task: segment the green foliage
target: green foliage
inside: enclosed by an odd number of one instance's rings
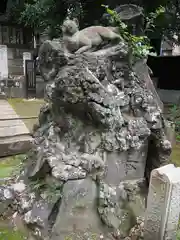
[[[44,181],[40,181],[38,178],[38,180],[32,181],[30,184],[31,189],[34,191],[38,191],[45,187],[45,185],[46,185]]]
[[[13,21],[17,21],[27,26],[39,31],[46,31],[51,35],[56,34],[55,35],[59,36],[60,32],[60,27],[62,22],[67,15],[78,18],[80,24],[80,28],[92,25],[97,21],[97,22],[101,19],[103,12],[101,5],[104,3],[104,0],[100,0],[96,1],[92,0],[25,0],[25,5],[19,5],[15,4],[9,14],[13,16]],[[180,1],[174,0],[158,0],[154,1],[143,1],[142,6],[145,10],[145,15],[148,15],[146,20],[148,29],[147,34],[153,33],[159,36],[164,35],[172,35],[175,33],[173,32],[180,33]],[[107,0],[105,3],[111,5],[111,9],[117,6],[121,3],[117,0]],[[124,3],[130,3],[128,1]]]
[[[24,4],[24,6],[23,10],[21,10],[19,14],[17,14],[18,23],[22,24],[27,27],[33,28],[35,32],[39,33],[43,33],[47,34],[51,37],[56,37],[60,35],[61,29],[61,25],[63,20],[67,14],[67,7],[65,3],[65,1],[49,0],[30,0]]]
[[[126,42],[128,42],[130,48],[133,56],[138,58],[142,58],[146,57],[149,53],[149,51],[152,47],[150,46],[150,42],[147,36],[146,35],[148,31],[153,31],[155,27],[154,21],[162,14],[165,12],[165,8],[161,6],[158,8],[157,8],[155,12],[152,12],[147,16],[146,21],[146,25],[144,31],[144,36],[135,36],[129,33],[128,31],[128,27],[120,18],[119,14],[115,11],[110,9],[108,6],[102,5],[102,6],[106,8],[107,13],[111,16],[110,20],[110,24],[112,24],[119,27],[119,32],[120,34]]]
[[[33,28],[44,29],[49,25],[49,20],[47,16],[53,9],[53,4],[54,0],[45,0],[41,1],[35,0],[33,4],[27,3],[25,4],[25,8],[23,12],[22,12],[19,20],[20,22],[24,22],[25,26],[29,26]]]
[[[23,240],[27,239],[25,237],[20,231],[11,229],[7,227],[8,228],[0,227],[0,240],[7,240],[5,239],[10,240]]]
[[[172,121],[174,121],[175,123],[177,116],[178,118],[178,106],[175,104],[171,107],[170,112],[172,117]]]
[[[165,13],[165,7],[161,6],[159,7],[154,11],[156,12],[150,12],[146,17],[146,24],[145,29],[144,31],[146,35],[149,32],[151,32],[155,30],[156,26],[155,27],[155,22],[158,18],[159,17],[163,14]]]
[[[177,234],[176,240],[180,240],[180,231],[178,231]]]
[[[120,34],[123,38],[129,45],[129,46],[132,51],[133,56],[140,58],[146,57],[149,52],[149,49],[151,49],[151,46],[149,45],[149,41],[147,37],[145,36],[135,36],[129,33],[128,31],[128,27],[125,23],[121,21],[119,14],[115,11],[110,9],[108,6],[102,5],[102,6],[106,8],[107,13],[111,16],[111,20],[110,18],[111,23],[119,28],[119,32]]]
[[[177,233],[176,238],[176,240],[180,240],[180,220],[179,220]]]
[[[47,182],[43,179],[38,179],[34,181],[33,180],[30,184],[30,188],[33,189],[31,190],[37,192],[41,194],[41,193],[45,195],[47,200],[50,202],[57,198],[57,196],[61,197],[62,186],[58,181],[58,183],[53,181]]]
[[[163,32],[165,36],[167,36],[175,42],[177,41],[178,43],[180,40],[180,1],[178,0],[172,0],[167,2],[165,6],[166,11],[165,12],[165,19],[163,28]],[[176,34],[178,36],[177,40],[174,39],[174,35]]]
[[[171,107],[170,111],[171,119],[170,119],[175,125],[176,137],[176,141],[179,142],[180,142],[180,118],[179,120],[180,116],[180,112],[179,107],[175,104]]]
[[[58,37],[61,32],[61,25],[63,20],[68,16],[71,18],[78,18],[81,28],[94,23],[94,19],[100,19],[102,12],[101,4],[100,2],[104,0],[95,1],[91,0],[87,1],[75,0],[30,0],[25,4],[24,8],[17,17],[20,23],[24,24],[25,26],[33,28],[36,32],[44,32],[48,33],[52,37]],[[93,19],[92,16],[92,10],[93,12]]]
[[[82,3],[79,1],[78,0],[76,5],[75,5],[72,3],[70,3],[70,5],[68,9],[67,10],[67,17],[71,18],[69,19],[78,18],[83,18],[84,13]]]

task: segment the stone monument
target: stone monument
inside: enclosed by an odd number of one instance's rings
[[[39,55],[39,60],[41,75],[47,83],[46,90],[47,99],[39,114],[39,122],[34,128],[34,146],[29,154],[24,168],[19,178],[14,183],[7,186],[1,186],[11,192],[13,209],[23,218],[25,224],[31,231],[37,239],[59,240],[70,239],[122,239],[128,236],[128,232],[136,222],[136,216],[143,215],[145,211],[145,202],[147,194],[147,182],[149,178],[150,171],[167,163],[171,152],[171,145],[165,134],[164,120],[158,100],[152,91],[153,85],[149,88],[146,78],[140,78],[128,62],[129,56],[128,44],[122,39],[118,43],[110,42],[101,46],[96,45],[92,49],[79,53],[73,53],[66,51],[64,42],[59,40],[45,41],[40,48]],[[22,187],[17,192],[17,185]],[[2,194],[2,201],[7,197]]]
[[[176,235],[179,222],[180,206],[180,167],[176,168],[172,163],[163,167],[156,169],[152,171],[151,176],[149,191],[148,197],[146,214],[145,223],[145,227],[144,240],[150,240],[152,239],[157,240],[161,240],[176,239]]]
[[[1,80],[7,80],[8,76],[8,63],[7,46],[5,45],[0,45],[0,99],[2,99],[6,98],[6,96],[4,92],[4,81]]]
[[[0,45],[0,75],[1,73],[0,78],[3,79],[7,79],[8,77],[8,63],[7,50],[7,46],[5,45]]]

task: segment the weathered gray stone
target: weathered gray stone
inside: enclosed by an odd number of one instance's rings
[[[40,234],[40,238],[41,237],[47,236],[49,229],[49,223],[52,212],[53,207],[56,202],[53,202],[53,204],[48,203],[48,201],[41,199],[40,201],[36,200],[33,205],[31,209],[24,214],[24,220],[27,225],[33,226],[37,229],[44,229],[41,231],[39,230]],[[58,198],[56,198],[56,201],[58,201]]]
[[[4,186],[0,186],[0,215],[1,217],[4,216],[5,212],[9,209],[7,208],[11,208],[13,204],[15,198],[15,194],[13,190],[8,187]]]
[[[147,85],[148,71],[143,76],[134,71],[129,63],[128,45],[123,41],[116,45],[106,45],[97,51],[91,49],[83,54],[67,54],[61,41],[44,41],[40,49],[39,59],[41,75],[46,82],[46,103],[41,109],[39,116],[39,122],[34,129],[34,146],[29,155],[22,177],[26,186],[25,191],[21,192],[16,191],[18,206],[18,212],[22,214],[26,223],[33,233],[44,239],[56,240],[63,239],[68,236],[75,240],[92,238],[94,234],[99,238],[109,239],[113,240],[128,236],[128,232],[136,222],[136,217],[144,214],[146,192],[142,194],[145,184],[144,176],[148,179],[151,170],[166,163],[171,152],[171,145],[167,139],[164,126],[165,124],[157,98],[154,98],[153,85]],[[49,202],[49,196],[53,196],[53,200]],[[34,198],[28,197],[34,192]]]
[[[72,239],[80,239],[80,237],[89,235],[90,236],[95,233],[99,236],[104,231],[103,226],[100,220],[98,215],[96,206],[97,196],[97,187],[95,183],[92,179],[88,178],[83,180],[76,180],[68,182],[64,185],[62,195],[63,195],[60,208],[59,207],[59,212],[53,229],[51,239],[56,240],[63,240],[68,237],[72,237]]]
[[[133,215],[132,206],[138,206],[143,212],[144,198],[139,195],[139,199],[126,206],[119,199],[119,187],[120,183],[126,180],[131,180],[133,186],[135,179],[140,179],[144,177],[144,173],[155,166],[159,166],[169,157],[171,146],[167,144],[162,121],[161,111],[158,104],[151,91],[154,85],[151,85],[149,92],[145,76],[139,80],[138,77],[132,70],[128,69],[126,47],[123,51],[123,44],[118,45],[106,50],[107,49],[100,50],[98,55],[94,52],[81,55],[68,57],[64,55],[60,43],[47,41],[41,48],[39,60],[42,74],[48,82],[47,87],[47,93],[48,101],[53,104],[48,104],[41,110],[40,119],[40,125],[35,133],[37,163],[34,165],[36,172],[40,171],[40,167],[36,167],[41,158],[41,164],[45,159],[51,170],[52,176],[61,181],[66,182],[64,186],[69,186],[68,190],[63,191],[62,195],[67,194],[70,188],[79,183],[86,183],[86,179],[92,183],[90,185],[98,184],[97,195],[91,194],[91,203],[95,203],[97,198],[99,198],[99,204],[94,212],[98,209],[99,217],[105,224],[108,228],[103,228],[101,232],[107,236],[108,229],[112,236],[117,235],[125,236],[131,227]],[[61,229],[57,227],[53,228],[57,235],[69,234],[76,222],[76,217],[69,220],[71,210],[75,200],[72,196],[70,209],[66,208],[67,216],[63,207],[64,197],[61,202],[55,226],[59,226],[58,219],[67,219]],[[152,162],[150,153],[148,157],[149,162],[147,165],[147,156],[149,149],[149,144],[148,140],[151,135],[151,131],[157,131],[155,144],[153,150],[157,153]],[[87,226],[92,219],[84,220],[84,226],[78,228],[78,234],[89,231],[100,234],[98,227],[92,227],[92,231],[88,230]],[[56,53],[59,57],[53,60],[54,66],[53,70],[44,55],[48,48],[49,54]],[[94,216],[94,222],[99,221],[97,213]],[[129,190],[123,190],[127,196]],[[46,62],[46,72],[43,71]],[[116,58],[119,54],[122,58]],[[126,196],[126,202],[130,200]],[[73,182],[73,186],[69,183]],[[70,221],[69,225],[66,223]]]
[[[8,77],[8,59],[7,46],[5,45],[0,45],[0,77],[1,81],[3,79],[7,79]]]
[[[12,186],[13,191],[18,193],[22,193],[24,190],[25,192],[26,186],[22,180],[21,181],[14,184]]]
[[[144,225],[145,230],[144,237],[148,240],[152,239],[157,240],[172,239],[176,239],[177,230],[179,223],[180,201],[180,168],[176,168],[172,163],[163,167],[153,170],[151,174],[150,189],[149,189],[145,222],[145,227]]]

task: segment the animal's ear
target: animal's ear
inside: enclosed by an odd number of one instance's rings
[[[74,18],[73,20],[77,25],[78,26],[79,26],[79,22],[77,18]]]

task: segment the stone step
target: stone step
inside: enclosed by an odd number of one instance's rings
[[[28,129],[24,123],[16,113],[9,103],[5,100],[0,100],[0,113],[1,111],[0,120],[0,157],[3,157],[18,154],[27,152],[31,147],[32,145],[32,138]]]
[[[13,156],[11,155],[23,154],[27,152],[31,149],[32,145],[32,137],[29,135],[17,135],[19,136],[9,137],[0,138],[0,157]]]
[[[27,128],[23,125],[21,124],[17,125],[14,123],[15,125],[12,125],[13,123],[7,124],[9,123],[4,123],[8,125],[6,126],[2,126],[5,124],[1,124],[4,122],[0,122],[0,138],[6,136],[6,137],[17,136],[20,134],[20,135],[29,134],[29,132]],[[13,122],[15,122],[14,120]]]

